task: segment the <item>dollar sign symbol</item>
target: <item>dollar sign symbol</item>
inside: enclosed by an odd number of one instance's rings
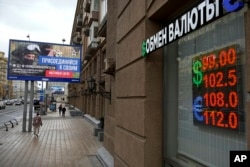
[[[142,48],[141,46],[142,50],[142,56],[145,57],[147,56],[146,49],[146,44],[145,40],[142,44]]]
[[[197,88],[202,82],[203,76],[201,71],[200,70],[201,66],[202,68],[202,64],[201,62],[197,60],[197,62],[196,60],[193,64],[193,77],[194,75],[193,79],[193,83],[196,84]]]

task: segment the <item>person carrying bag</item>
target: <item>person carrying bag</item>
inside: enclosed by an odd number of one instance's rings
[[[38,137],[40,128],[41,125],[42,127],[42,120],[40,115],[38,111],[37,114],[33,119],[33,126],[34,130],[33,128],[34,132],[34,134],[37,138]]]

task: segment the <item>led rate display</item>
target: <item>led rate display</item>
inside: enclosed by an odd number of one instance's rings
[[[193,58],[192,68],[193,98],[193,121],[194,125],[204,125],[208,126],[234,130],[237,131],[241,129],[240,125],[244,118],[243,107],[242,100],[243,102],[242,93],[241,69],[240,62],[240,58],[237,45],[233,45],[207,54],[197,56]]]

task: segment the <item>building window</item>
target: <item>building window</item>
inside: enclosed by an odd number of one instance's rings
[[[106,15],[107,13],[107,0],[100,0],[100,24]]]
[[[164,150],[167,159],[177,155],[186,161],[193,161],[193,163],[199,163],[208,166],[229,166],[229,154],[230,150],[247,150],[245,132],[243,131],[234,131],[224,128],[218,128],[210,126],[197,125],[194,121],[194,109],[193,76],[192,77],[194,59],[199,55],[213,52],[225,47],[236,44],[239,45],[241,51],[239,64],[240,70],[244,70],[245,49],[244,18],[243,12],[239,12],[237,13],[232,13],[190,34],[167,46],[164,51],[165,62],[164,66],[165,85],[166,89],[164,94],[166,103],[164,107],[165,117],[165,136],[168,136],[164,139],[167,150]],[[239,105],[238,109],[245,113],[244,106]],[[177,101],[175,102],[171,101],[176,97]],[[228,126],[230,125],[225,123],[223,125]],[[219,93],[218,92],[215,88],[215,93]],[[177,69],[175,73],[173,69]],[[244,97],[240,100],[244,101]]]

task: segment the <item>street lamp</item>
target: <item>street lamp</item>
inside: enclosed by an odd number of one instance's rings
[[[65,40],[66,41],[64,37],[62,40],[62,41],[64,45]]]
[[[90,94],[99,94],[103,97],[109,99],[111,103],[111,89],[110,92],[105,91],[105,90],[100,84],[96,84],[96,83],[95,79],[91,76],[87,81],[88,87]],[[99,92],[96,91],[96,85],[100,86],[99,87]]]
[[[88,88],[92,94],[95,90],[95,85],[96,87],[95,80],[93,77],[91,77],[87,80]]]
[[[29,34],[26,36],[29,40],[30,42],[30,35]]]

